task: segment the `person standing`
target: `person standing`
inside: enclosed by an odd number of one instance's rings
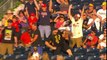
[[[72,44],[70,41],[70,46],[72,49],[75,45],[76,43],[77,47],[81,47],[82,45],[82,40],[83,34],[82,29],[83,19],[84,7],[83,8],[82,12],[81,13],[81,17],[79,14],[75,14],[74,17],[71,15],[72,4],[71,6],[70,4],[69,8],[69,12],[68,13],[69,17],[72,22],[72,33],[73,35],[71,37]]]
[[[3,34],[2,38],[2,42],[0,46],[1,46],[2,49],[0,49],[1,50],[0,53],[1,55],[5,55],[7,50],[8,55],[9,54],[13,54],[13,46],[17,47],[17,38],[15,34],[15,30],[12,26],[12,22],[14,22],[12,20],[8,20],[8,26],[4,28],[2,34]]]
[[[42,40],[46,39],[45,38],[44,34],[45,36],[46,34],[46,38],[48,38],[51,32],[50,21],[51,12],[53,11],[52,6],[52,0],[50,0],[49,5],[49,6],[48,8],[46,4],[42,4],[42,7],[39,7],[39,5],[35,5],[39,8],[37,8],[39,11],[39,20],[38,25],[39,23],[39,28]],[[36,0],[33,1],[36,3]]]

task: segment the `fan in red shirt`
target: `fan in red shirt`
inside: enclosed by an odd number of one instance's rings
[[[34,23],[37,23],[38,19],[36,15],[33,13],[32,12],[28,18],[28,20],[30,27],[31,29],[32,27],[30,26]]]
[[[25,45],[30,45],[31,43],[30,33],[28,32],[31,30],[29,30],[25,32],[21,35],[21,40],[24,45],[27,46]]]
[[[15,29],[15,32],[19,32],[20,30],[19,25],[19,21],[16,19],[19,19],[15,16],[13,16],[12,22],[13,20],[12,27],[16,28]]]
[[[96,35],[95,31],[91,31],[91,32],[88,36],[84,42],[85,46],[84,44],[84,48],[88,47],[92,47],[92,48],[96,47],[96,45],[98,41],[98,37]]]

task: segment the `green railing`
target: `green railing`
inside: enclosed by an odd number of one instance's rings
[[[0,0],[1,1],[0,10],[0,21],[2,17],[4,15],[8,9],[13,9],[15,7],[15,3],[19,0],[1,0],[3,1]],[[3,2],[4,2],[4,3],[3,4]]]

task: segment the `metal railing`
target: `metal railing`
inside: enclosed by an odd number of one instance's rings
[[[0,6],[0,15],[5,13],[9,8],[12,8],[12,0],[6,0],[5,3]]]

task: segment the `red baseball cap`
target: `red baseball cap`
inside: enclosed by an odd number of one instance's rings
[[[46,4],[42,4],[42,7],[47,7],[47,5]]]
[[[33,13],[31,13],[30,16],[35,16],[35,14]]]

